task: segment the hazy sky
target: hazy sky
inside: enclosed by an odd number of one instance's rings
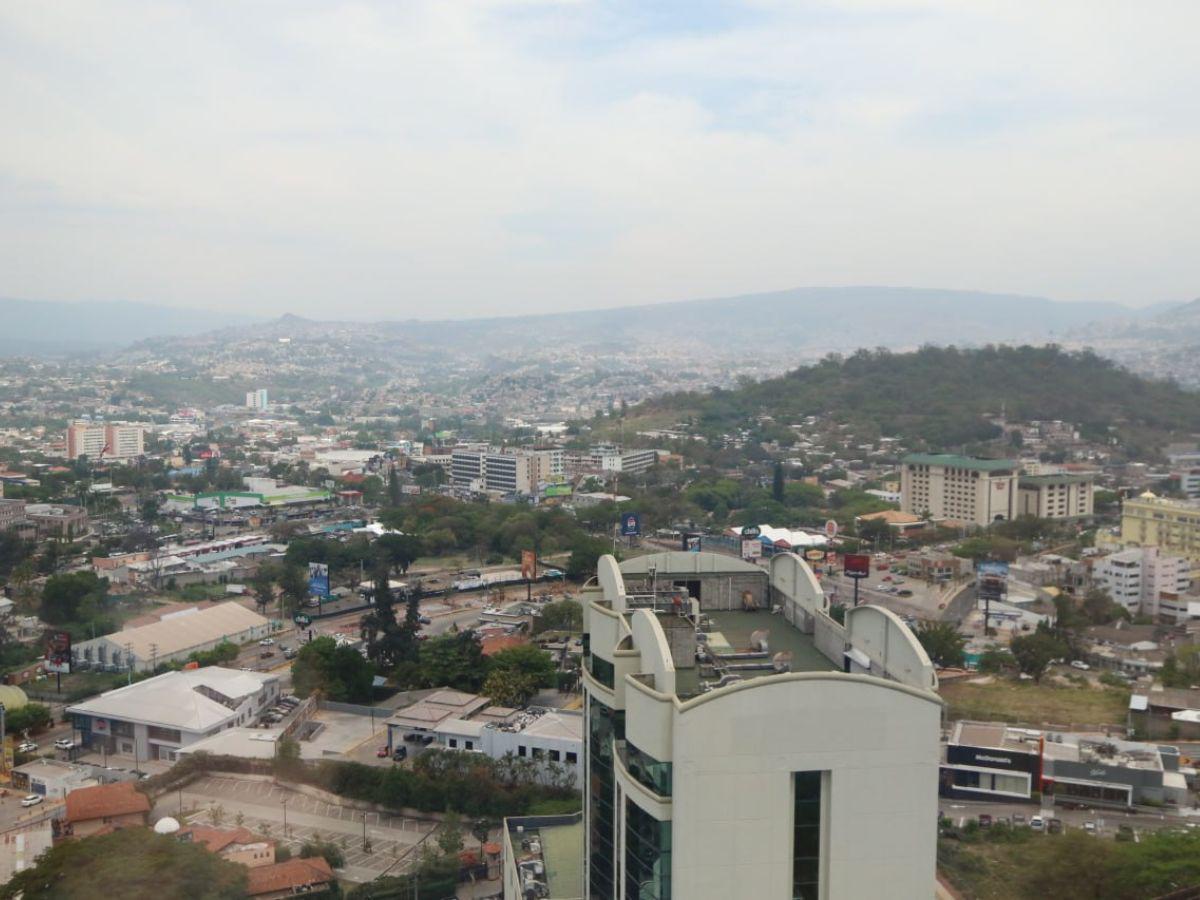
[[[555,2],[551,0],[324,2],[14,1],[0,4],[0,296],[40,299],[122,299],[274,314],[435,317],[611,306],[812,285],[877,284],[970,288],[1142,304],[1200,297],[1200,4],[1194,0],[830,0],[826,2]]]

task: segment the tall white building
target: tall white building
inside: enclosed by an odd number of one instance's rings
[[[936,519],[952,519],[985,527],[998,520],[1010,520],[1018,514],[1018,464],[1011,460],[975,458],[951,454],[912,454],[901,459],[901,510],[919,516],[929,515]]]
[[[563,452],[559,449],[545,449],[529,450],[521,449],[501,450],[493,448],[481,449],[455,448],[451,454],[451,480],[455,486],[481,492],[490,491],[505,493],[536,494],[539,484],[561,480],[563,473]]]
[[[585,895],[593,900],[669,899],[928,898],[934,891],[940,712],[933,669],[911,632],[890,612],[866,605],[848,612],[845,628],[832,620],[818,582],[799,556],[779,553],[767,570],[709,553],[664,553],[617,564],[611,555],[599,560],[597,584],[585,590]],[[626,586],[640,578],[640,593]],[[770,651],[754,651],[768,640]]]
[[[68,426],[66,437],[67,457],[73,460],[85,455],[89,460],[121,460],[134,458],[144,455],[144,426],[136,424],[75,422]]]
[[[266,410],[269,406],[268,397],[268,393],[267,389],[257,389],[246,393],[245,398],[245,407],[252,409]]]
[[[1190,565],[1187,559],[1163,553],[1158,547],[1148,546],[1114,553],[1097,561],[1093,569],[1093,583],[1131,613],[1177,621],[1188,619],[1187,600],[1183,597],[1190,585]]]

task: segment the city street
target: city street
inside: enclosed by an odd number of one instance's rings
[[[1033,815],[1060,819],[1066,828],[1082,828],[1087,821],[1095,824],[1098,835],[1112,837],[1121,825],[1128,825],[1139,831],[1200,824],[1200,816],[1190,817],[1167,813],[1130,812],[1114,809],[1100,808],[1072,810],[1058,806],[1046,807],[1030,803],[1003,803],[956,800],[939,798],[939,810],[958,827],[982,814],[992,815],[994,819],[1009,818],[1015,814],[1024,815],[1027,822]]]
[[[242,814],[242,824],[251,830],[286,844],[296,853],[306,841],[318,839],[335,842],[344,853],[347,863],[342,873],[348,880],[360,882],[403,871],[421,843],[436,827],[436,821],[393,816],[375,812],[363,812],[336,803],[319,800],[270,782],[246,780],[228,776],[210,776],[193,783],[179,792],[171,792],[160,798],[153,812],[153,820],[167,815],[179,817],[181,807],[186,821],[229,827],[236,824],[238,813]],[[371,845],[371,853],[363,852],[364,828]],[[214,820],[214,809],[218,810],[219,823]]]

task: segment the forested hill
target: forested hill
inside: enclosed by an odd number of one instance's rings
[[[787,426],[811,415],[826,416],[855,426],[857,435],[899,436],[912,446],[946,449],[997,438],[1000,430],[989,420],[1005,409],[1008,420],[1059,419],[1080,425],[1088,436],[1100,438],[1114,426],[1122,438],[1148,449],[1172,434],[1200,432],[1200,395],[1167,382],[1148,380],[1090,352],[1067,352],[1055,347],[993,346],[977,349],[926,347],[914,352],[860,351],[848,357],[830,356],[815,364],[773,379],[707,394],[675,394],[654,399],[629,410],[626,427],[642,419],[662,426],[671,421],[688,422],[709,436],[756,424],[765,415]]]

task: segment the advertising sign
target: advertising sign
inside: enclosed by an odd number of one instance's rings
[[[811,548],[805,552],[804,556],[806,560],[812,563],[817,563],[823,561],[825,557],[825,552],[819,549]]]
[[[312,623],[312,619],[309,615],[302,613],[296,613],[293,617],[293,621],[298,627],[305,628],[309,627]]]
[[[69,632],[63,631],[52,631],[47,633],[44,668],[46,672],[70,674],[71,669],[71,636]]]
[[[741,548],[742,558],[746,560],[759,559],[762,555],[762,542],[757,538],[751,538],[747,539],[743,539],[741,543]]]
[[[846,554],[843,558],[843,569],[846,576],[853,578],[868,578],[870,574],[870,569],[871,557],[867,554]]]
[[[698,535],[686,535],[683,537],[684,549],[689,552],[695,552],[699,553],[701,550],[701,537]]]
[[[979,577],[1007,578],[1009,574],[1009,566],[1007,562],[993,561],[982,561],[977,564],[976,570]]]
[[[531,550],[523,550],[521,554],[521,574],[523,579],[530,580],[536,577],[536,554]]]
[[[11,774],[15,765],[15,738],[11,735],[6,735],[4,739],[3,754],[3,780],[8,784],[11,779]]]
[[[830,519],[825,524],[825,535],[831,540],[837,536],[839,529],[838,523],[834,520]]]
[[[91,730],[95,733],[104,734],[110,734],[109,723],[108,719],[94,718],[92,720]]]
[[[741,532],[741,536],[745,539],[758,539],[761,535],[761,530],[759,526],[751,525],[742,527]]]
[[[638,536],[641,532],[640,513],[629,512],[622,515],[621,524],[621,534],[627,537]]]
[[[314,595],[324,597],[330,597],[330,582],[328,565],[321,563],[308,563],[309,592]]]

